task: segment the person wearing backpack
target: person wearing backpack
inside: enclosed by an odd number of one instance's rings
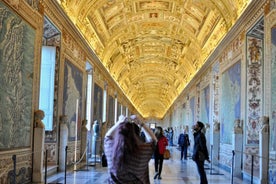
[[[178,143],[178,144],[181,149],[181,156],[180,160],[183,160],[183,156],[185,161],[186,159],[187,161],[187,152],[188,148],[190,145],[189,137],[188,132],[186,127],[183,134],[182,132],[179,136]]]

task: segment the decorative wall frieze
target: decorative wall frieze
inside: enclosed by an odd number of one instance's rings
[[[57,162],[57,143],[55,142],[53,143],[45,143],[45,151],[46,149],[48,153],[47,157],[48,163],[53,164],[57,164],[58,160]]]
[[[212,79],[212,71],[210,70],[208,70],[204,73],[203,74],[200,83],[200,88],[202,89],[206,87],[206,86],[210,84],[211,80],[209,79]]]
[[[270,0],[270,10],[276,9],[276,0]]]
[[[226,167],[231,168],[232,162],[232,154],[228,154],[231,153],[232,153],[233,147],[232,145],[228,144],[224,144],[220,143],[220,149],[219,162],[220,164],[225,166]]]
[[[219,59],[220,63],[220,67],[221,71],[222,72],[228,68],[232,65],[239,59],[236,58],[241,58],[243,53],[244,45],[245,41],[244,38],[244,34],[242,33],[240,33],[224,50],[221,55]]]
[[[264,64],[263,53],[263,40],[255,37],[247,36],[247,73],[247,109],[248,119],[246,124],[247,128],[246,138],[247,140],[247,144],[259,144],[259,139],[258,134],[261,128],[261,118],[263,111],[263,103],[262,98],[263,92],[262,88],[263,84],[263,73],[262,69]]]
[[[44,9],[43,4],[42,6],[43,1],[39,0],[25,0],[33,9],[41,13],[43,13]]]
[[[214,84],[209,86],[213,86],[211,88],[211,94],[213,94],[212,98],[213,100],[213,109],[212,107],[213,112],[213,116],[212,118],[214,122],[218,122],[219,118],[219,85],[220,87],[219,80],[219,76],[220,64],[221,63],[217,62],[212,66],[212,74],[213,78],[212,79],[212,84]]]
[[[259,176],[260,160],[258,157],[259,155],[259,147],[245,147],[244,152],[244,158],[243,156],[244,162],[244,171],[250,174],[252,172],[252,168],[253,168],[253,172],[255,176]],[[252,164],[252,158],[254,159]]]
[[[15,11],[20,14],[21,17],[23,18],[33,26],[36,27],[38,27],[43,24],[43,19],[41,13],[37,11],[31,7],[25,2],[27,1],[19,0],[2,0],[5,2]]]
[[[81,142],[79,141],[77,141],[77,143],[74,141],[69,141],[68,143],[67,158],[67,163],[70,164],[76,163],[79,160],[75,160],[75,158],[80,158],[81,156]]]
[[[50,2],[52,1],[46,1],[48,2],[43,4],[44,8],[44,16],[47,16],[53,23],[57,28],[57,29],[62,30],[63,28],[63,26],[64,20],[62,20],[60,14],[58,14],[55,10],[54,12],[52,7],[50,7]]]
[[[96,83],[102,88],[104,88],[105,83],[104,78],[101,73],[101,71],[100,71],[96,68],[94,68],[94,76],[93,74],[94,79],[93,77],[95,83]]]
[[[62,33],[62,42],[66,48],[66,49],[70,51],[70,52],[67,53],[71,55],[71,57],[75,58],[75,61],[79,63],[79,65],[83,66],[83,68],[84,68],[86,61],[85,62],[86,57],[84,53],[78,44],[78,42],[65,30],[63,30]]]
[[[0,182],[3,183],[11,183],[12,178],[11,177],[14,167],[14,160],[16,163],[16,173],[17,177],[16,178],[17,182],[26,183],[28,180],[30,183],[31,170],[32,164],[31,166],[32,160],[32,153],[29,151],[23,151],[19,154],[20,153],[16,153],[9,155],[1,155],[0,164]]]

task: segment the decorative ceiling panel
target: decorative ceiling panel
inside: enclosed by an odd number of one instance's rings
[[[111,75],[135,107],[144,118],[156,118],[161,119],[192,78],[205,62],[212,52],[235,23],[247,6],[250,0],[80,0],[76,1],[70,0],[61,0],[60,4],[69,17],[76,26],[100,59]]]

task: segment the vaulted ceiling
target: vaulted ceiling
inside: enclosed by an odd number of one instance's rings
[[[251,0],[59,0],[61,6],[96,54],[111,75],[140,114],[145,118],[156,118],[161,119],[192,78],[201,67],[215,48],[234,24],[248,5]]]

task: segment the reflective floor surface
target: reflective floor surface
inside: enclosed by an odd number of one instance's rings
[[[149,163],[150,181],[153,184],[198,184],[200,183],[198,174],[195,163],[189,158],[188,160],[184,161],[180,161],[180,151],[177,150],[176,147],[170,147],[171,154],[171,158],[167,160],[164,160],[163,167],[162,176],[162,180],[153,179],[154,175],[154,161],[152,158]],[[64,172],[56,174],[47,178],[47,183],[52,184],[62,183],[63,184],[103,184],[107,183],[107,179],[108,175],[107,168],[102,167],[100,163],[97,163],[96,166],[86,166],[82,170],[74,171],[67,171],[65,180],[65,174]],[[250,181],[243,181],[238,178],[232,178],[230,173],[216,167],[212,166],[212,170],[210,163],[205,165],[208,181],[209,184],[243,184],[250,183]]]

